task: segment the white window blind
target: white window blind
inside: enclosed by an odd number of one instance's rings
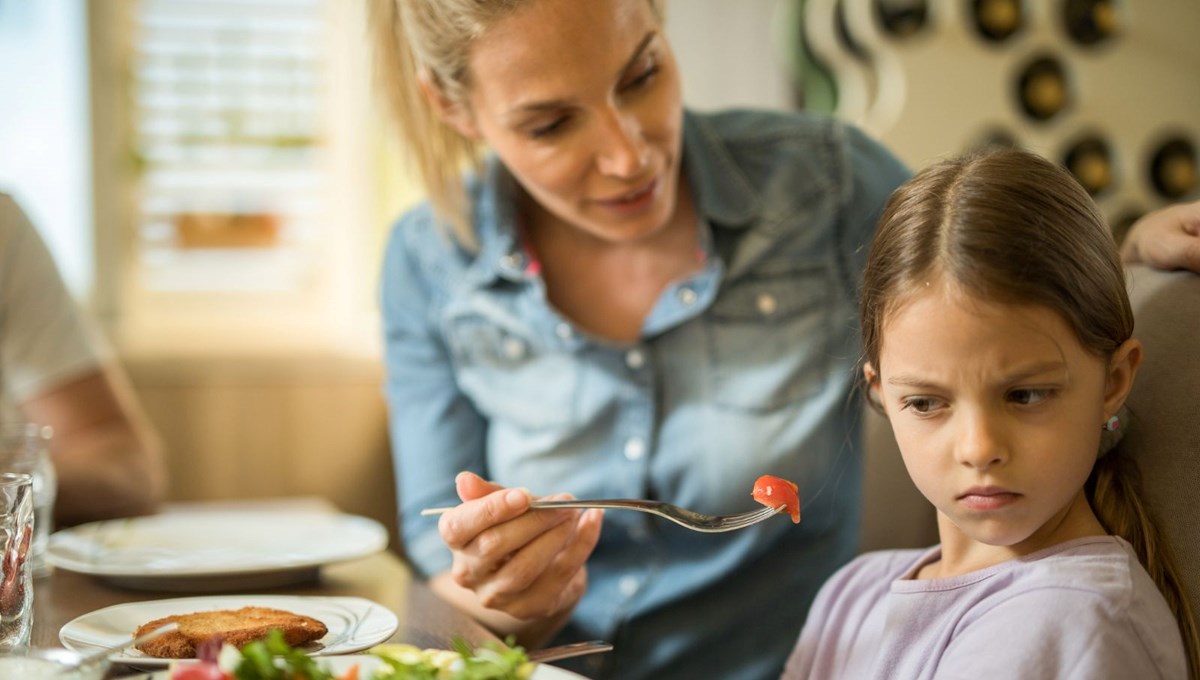
[[[327,131],[323,102],[327,88],[330,23],[323,0],[144,0],[135,4],[130,71],[131,155],[139,174],[134,202],[134,268],[139,288],[146,293],[302,293],[319,284],[322,264],[321,246],[329,200]]]

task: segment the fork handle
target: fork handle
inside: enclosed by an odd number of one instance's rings
[[[646,508],[647,502],[629,499],[589,500],[582,499],[575,499],[571,500],[535,500],[530,503],[531,509],[576,508]],[[440,515],[453,509],[458,506],[452,507],[443,507],[427,508],[420,511],[420,516],[431,516]]]

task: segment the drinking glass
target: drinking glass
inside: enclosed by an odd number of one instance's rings
[[[53,433],[52,428],[34,423],[5,423],[0,426],[0,471],[27,474],[33,478],[34,532],[31,559],[32,574],[35,578],[47,575],[51,566],[45,561],[45,553],[53,523],[53,511],[57,490],[57,478],[50,456],[50,443]]]
[[[34,525],[33,480],[30,474],[0,473],[0,655],[24,650],[28,646],[31,628],[33,590],[30,556]]]

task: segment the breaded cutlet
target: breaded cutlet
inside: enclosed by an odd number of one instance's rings
[[[327,627],[317,619],[273,608],[250,606],[235,610],[216,610],[169,616],[151,621],[139,627],[132,635],[137,637],[170,622],[178,622],[179,629],[135,646],[144,653],[156,658],[195,658],[197,646],[216,636],[220,636],[223,641],[240,649],[251,642],[263,639],[273,629],[280,630],[286,642],[294,647],[318,640],[327,634]]]

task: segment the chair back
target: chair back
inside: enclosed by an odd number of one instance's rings
[[[1122,426],[1126,431],[1115,450],[1133,456],[1142,475],[1144,498],[1173,550],[1193,611],[1200,612],[1200,510],[1196,501],[1200,484],[1200,311],[1200,276],[1185,272],[1164,272],[1139,266],[1131,268],[1129,289],[1135,316],[1135,335],[1145,346],[1145,359],[1127,403],[1130,421]]]

